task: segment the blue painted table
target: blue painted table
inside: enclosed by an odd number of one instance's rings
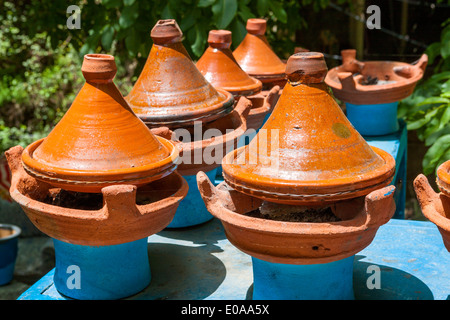
[[[391,184],[396,186],[395,200],[397,208],[393,218],[403,219],[404,215],[406,195],[407,153],[407,131],[406,124],[403,120],[399,120],[399,130],[392,134],[380,136],[363,136],[369,145],[377,147],[387,152],[393,156],[396,162],[396,170],[395,175]]]
[[[216,218],[204,224],[183,229],[165,230],[148,238],[148,248],[152,279],[150,285],[143,291],[127,299],[146,299],[157,300],[161,299],[212,300],[240,300],[251,299],[253,279],[251,257],[238,250],[227,240],[220,222]],[[355,297],[362,300],[377,299],[395,300],[424,299],[444,300],[448,298],[450,293],[450,254],[445,248],[436,226],[430,222],[393,219],[380,228],[373,243],[355,256],[353,273]],[[54,289],[52,270],[20,296],[20,300],[61,300],[66,299]],[[379,288],[370,289],[367,285],[374,271],[379,270]]]

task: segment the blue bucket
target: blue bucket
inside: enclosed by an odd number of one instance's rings
[[[189,186],[189,190],[185,198],[180,203],[175,214],[173,219],[167,228],[180,228],[198,225],[214,219],[207,209],[198,189],[196,175],[192,175],[190,176],[182,176],[186,180]],[[217,168],[205,173],[211,181],[215,181]]]
[[[13,278],[15,265],[18,251],[18,238],[21,233],[21,229],[17,226],[8,224],[0,224],[0,229],[4,232],[4,236],[0,237],[0,286],[5,285],[11,282]]]
[[[358,105],[346,103],[346,113],[348,119],[359,133],[364,136],[378,136],[390,134],[399,131],[399,124],[397,116],[398,102],[391,102],[393,103],[365,105]]]
[[[262,260],[252,257],[254,282],[253,283],[253,300],[354,300],[353,281],[353,269],[354,255],[347,258],[329,263],[305,265],[300,265],[273,263]]]
[[[55,250],[55,266],[54,283],[56,288],[61,294],[70,298],[84,300],[109,300],[125,298],[140,292],[150,284],[151,276],[148,254],[147,244],[148,238],[116,245],[104,246],[90,246],[70,244],[53,238]]]

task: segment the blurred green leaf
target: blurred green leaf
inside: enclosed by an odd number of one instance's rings
[[[218,29],[226,29],[231,22],[235,16],[237,11],[238,6],[237,4],[237,0],[218,0],[212,7],[212,11],[214,14],[213,18]]]

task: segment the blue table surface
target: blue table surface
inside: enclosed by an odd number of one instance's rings
[[[148,247],[152,278],[150,285],[143,291],[126,299],[175,300],[181,299],[190,300],[240,300],[251,299],[253,282],[251,258],[237,249],[227,240],[220,221],[215,219],[198,226],[181,229],[167,229],[148,238]],[[436,226],[430,222],[393,219],[386,224],[380,227],[374,240],[369,246],[355,256],[354,267],[354,287],[356,300],[446,300],[450,293],[450,254],[445,248]],[[24,300],[60,300],[67,299],[57,292],[53,283],[54,268],[19,297]],[[367,284],[375,266],[379,271],[380,288],[369,289]]]

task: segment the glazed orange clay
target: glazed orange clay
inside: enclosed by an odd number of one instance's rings
[[[316,206],[366,195],[389,184],[395,172],[395,161],[391,155],[381,149],[370,147],[350,123],[331,95],[324,81],[328,69],[321,53],[307,52],[292,55],[287,62],[286,72],[288,81],[276,106],[271,115],[259,132],[249,145],[230,152],[224,157],[222,165],[224,178],[227,184],[236,190],[261,199],[278,203],[306,205]]]
[[[66,190],[85,192],[99,192],[104,187],[114,184],[131,184],[139,186],[167,176],[175,170],[179,152],[169,140],[154,136],[141,120],[134,114],[113,82],[117,70],[113,56],[101,54],[89,54],[84,57],[82,71],[86,81],[68,111],[46,138],[37,141],[26,147],[22,155],[24,169],[35,178]]]
[[[407,97],[412,94],[418,81],[422,78],[428,62],[428,56],[423,54],[419,60],[413,64],[389,61],[369,61],[361,62],[356,59],[356,50],[348,49],[341,52],[343,60],[343,64],[330,70],[325,80],[326,84],[331,87],[336,98],[351,104],[365,105],[389,103],[399,101]],[[377,84],[370,84],[370,79],[377,79]]]
[[[171,129],[181,127],[192,126],[196,120],[204,123],[213,121],[228,114],[233,110],[234,104],[233,96],[224,90],[214,88],[205,78],[196,67],[186,50],[181,41],[183,33],[174,19],[158,21],[151,32],[153,45],[144,67],[138,79],[130,92],[125,98],[139,118],[150,128],[156,128],[160,126],[165,126]]]
[[[246,28],[247,30],[247,34],[237,48],[233,52],[234,57],[243,70],[251,76],[261,81],[265,87],[271,87],[278,84],[282,89],[286,82],[285,69],[286,65],[273,51],[265,36],[267,24],[266,19],[253,18],[247,20]]]
[[[236,61],[230,48],[232,39],[230,30],[210,30],[208,38],[209,46],[204,53],[201,58],[197,61],[196,66],[205,77],[214,87],[223,89],[231,93],[235,96],[249,96],[259,93],[262,89],[262,85],[261,81],[249,76],[239,65]]]

